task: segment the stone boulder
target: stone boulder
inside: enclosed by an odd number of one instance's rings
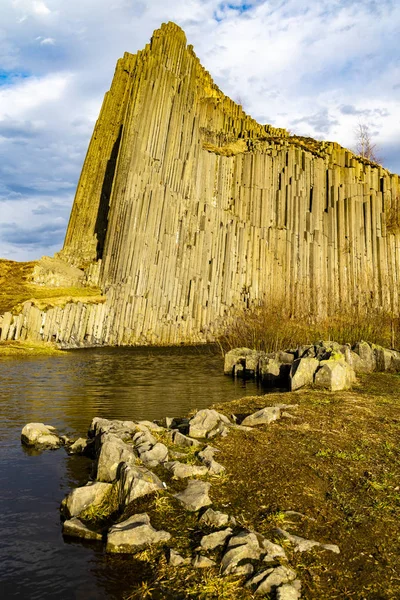
[[[184,478],[200,476],[206,475],[208,472],[208,468],[205,466],[191,465],[183,463],[176,461],[171,462],[165,462],[163,466],[166,469],[171,472],[174,478],[182,479]]]
[[[199,524],[203,524],[209,527],[219,528],[228,525],[228,523],[234,524],[236,523],[235,519],[231,518],[228,514],[223,513],[219,511],[215,511],[211,508],[208,508],[199,519]]]
[[[223,432],[231,424],[228,418],[224,415],[212,409],[202,409],[195,414],[189,421],[189,436],[195,438],[211,438],[218,434]]]
[[[134,553],[146,546],[166,542],[172,537],[167,531],[157,531],[151,526],[149,516],[145,513],[143,514],[136,514],[122,522],[114,525],[110,529],[107,536],[106,552],[113,553]]]
[[[138,448],[140,460],[148,467],[152,468],[157,466],[161,463],[168,461],[168,448],[162,443],[158,442],[155,445],[148,449],[143,449],[143,446]]]
[[[260,546],[258,537],[255,533],[246,531],[244,531],[230,538],[228,545],[221,562],[221,571],[222,575],[228,575],[235,574],[239,563],[245,560],[257,560],[263,555],[263,550]]]
[[[368,343],[364,341],[357,343],[353,348],[354,353],[359,356],[360,360],[354,367],[356,372],[364,373],[368,373],[372,372],[376,370],[376,359],[374,351]]]
[[[136,499],[161,490],[165,489],[163,484],[159,478],[152,472],[143,466],[131,465],[124,463],[120,466],[119,474],[118,491],[119,505],[122,510],[131,502]]]
[[[224,365],[224,373],[227,375],[231,375],[243,377],[253,377],[257,375],[258,367],[258,362],[260,354],[256,351],[248,348],[235,348],[225,354]]]
[[[105,482],[113,482],[117,477],[117,473],[119,465],[124,462],[131,465],[134,465],[138,463],[138,454],[134,450],[133,446],[127,444],[121,439],[113,433],[106,433],[101,435],[101,446],[97,466],[97,480]]]
[[[312,540],[307,539],[288,532],[277,527],[274,531],[275,535],[288,541],[293,545],[295,552],[303,552],[308,551],[314,547],[319,547],[323,549],[331,551],[337,554],[341,553],[339,547],[335,544],[325,544]]]
[[[320,366],[315,375],[314,383],[315,387],[327,389],[331,391],[337,391],[349,389],[356,380],[355,372],[350,365],[343,360],[331,359],[320,362]]]
[[[268,424],[281,418],[281,410],[276,406],[269,406],[271,407],[266,407],[248,416],[243,420],[242,425],[245,426],[252,427],[258,425]]]
[[[62,439],[54,432],[56,431],[55,427],[41,423],[30,423],[25,425],[21,433],[21,440],[24,445],[31,447],[35,447],[42,448],[46,447],[51,448],[58,448],[63,444]]]
[[[77,537],[82,539],[91,540],[102,541],[102,534],[91,529],[82,523],[78,518],[75,517],[65,521],[63,524],[62,532],[64,536]]]
[[[201,447],[201,442],[200,442],[196,439],[186,436],[178,431],[176,431],[173,435],[173,443],[178,446],[185,447]]]
[[[213,560],[199,554],[196,554],[191,563],[193,567],[198,568],[211,568],[216,566],[216,562]]]
[[[211,446],[206,446],[203,450],[198,453],[197,456],[202,463],[206,466],[210,474],[215,475],[222,475],[225,471],[225,467],[219,463],[214,459],[214,454],[219,451]]]
[[[88,443],[87,439],[83,438],[78,438],[76,441],[71,444],[68,448],[68,453],[71,454],[83,454],[87,451],[88,447]]]
[[[92,421],[88,433],[89,438],[99,437],[103,434],[112,434],[124,441],[130,441],[138,430],[140,430],[137,424],[131,421],[111,420],[98,417],[95,417]]]
[[[319,365],[319,361],[315,358],[309,357],[297,359],[293,362],[290,373],[290,388],[292,392],[302,387],[313,384],[314,379],[314,375]]]
[[[200,550],[212,550],[220,546],[224,545],[228,537],[232,536],[232,531],[231,527],[226,529],[211,533],[202,537],[200,543]]]
[[[376,361],[376,370],[384,372],[388,371],[392,372],[396,372],[400,370],[400,353],[393,350],[387,349],[377,345],[372,345]]]
[[[187,486],[184,491],[174,495],[175,498],[184,506],[186,510],[193,512],[197,511],[204,507],[212,504],[211,500],[209,496],[209,491],[211,487],[210,483],[198,480],[189,480]]]
[[[111,483],[97,482],[90,482],[84,486],[76,488],[65,497],[61,504],[61,512],[68,518],[77,516],[81,514],[83,510],[87,509],[89,506],[98,505],[102,503],[106,495],[110,492],[113,487]]]
[[[300,600],[301,596],[301,584],[300,580],[296,579],[290,583],[286,583],[278,587],[276,591],[276,600]]]
[[[254,576],[247,582],[246,587],[255,588],[254,594],[258,595],[265,595],[269,594],[281,586],[296,580],[296,572],[289,568],[281,565],[275,568],[270,568],[263,571]]]

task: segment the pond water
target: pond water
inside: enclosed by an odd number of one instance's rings
[[[91,461],[78,455],[69,457],[63,449],[39,453],[24,449],[20,442],[20,431],[27,422],[43,422],[56,426],[60,431],[74,438],[85,435],[93,417],[133,420],[146,419],[152,420],[167,416],[184,416],[190,409],[207,407],[214,403],[260,393],[254,383],[237,381],[223,375],[223,359],[217,349],[204,347],[110,349],[104,348],[69,352],[62,356],[32,357],[21,359],[0,359],[0,599],[19,598],[24,600],[121,599],[128,595],[138,578],[137,565],[131,557],[112,557],[105,554],[102,544],[83,545],[79,542],[67,542],[62,538],[59,511],[60,502],[72,488],[87,483]]]

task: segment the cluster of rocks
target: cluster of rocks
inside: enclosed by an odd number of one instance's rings
[[[352,346],[348,344],[343,345],[332,341],[322,341],[314,345],[300,346],[294,349],[271,353],[267,353],[246,348],[236,348],[225,354],[224,374],[247,379],[254,378],[274,387],[283,387],[293,391],[308,385],[333,391],[349,389],[356,380],[356,374],[377,371],[400,371],[400,352],[362,341]]]
[[[87,439],[81,438],[74,442],[58,435],[55,429],[48,425],[31,423],[24,427],[21,437],[24,444],[41,448],[65,446],[68,452],[88,454],[94,458],[93,480],[69,493],[63,501],[61,507],[64,535],[104,542],[107,553],[135,553],[150,545],[165,544],[170,567],[190,565],[194,568],[219,568],[221,576],[242,575],[246,586],[259,595],[274,593],[279,600],[298,600],[301,586],[294,570],[290,568],[283,546],[239,525],[234,517],[214,509],[210,496],[211,482],[196,477],[221,475],[226,470],[214,457],[219,451],[208,443],[211,438],[228,435],[231,430],[238,428],[249,430],[256,425],[265,425],[291,414],[286,412],[288,405],[281,404],[266,407],[246,417],[240,426],[216,410],[206,409],[200,410],[190,419],[165,419],[162,424],[148,421],[123,421],[94,418],[90,426]],[[191,556],[181,556],[173,546],[173,536],[166,530],[157,530],[152,526],[148,513],[142,512],[126,517],[126,509],[133,501],[155,493],[173,498],[187,511],[198,514],[197,523],[202,535]],[[319,544],[277,528],[273,536],[293,545],[293,550],[301,552],[316,546],[338,552],[337,546]],[[107,508],[107,503],[112,504],[111,519],[104,529],[88,524],[87,514]],[[176,479],[187,480],[186,488],[177,493],[170,491],[159,476],[164,472]],[[189,452],[197,464],[182,463]],[[296,409],[297,405],[290,405],[290,409]]]

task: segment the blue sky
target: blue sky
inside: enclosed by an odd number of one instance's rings
[[[182,26],[201,61],[224,92],[242,103],[246,111],[261,122],[287,128],[295,133],[337,141],[349,149],[355,145],[354,130],[360,120],[369,126],[384,166],[393,171],[400,173],[400,49],[400,3],[394,0],[268,0],[241,1],[193,0],[71,0],[0,0],[0,256],[25,261],[56,252],[62,245],[77,182],[91,134],[105,91],[109,88],[116,61],[126,51],[135,52],[148,42],[153,30],[169,19]]]

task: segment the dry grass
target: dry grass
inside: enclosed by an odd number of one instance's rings
[[[365,311],[354,309],[316,321],[311,315],[301,318],[292,318],[291,313],[281,306],[260,306],[239,312],[231,317],[229,323],[218,337],[218,343],[224,352],[237,347],[247,347],[268,352],[272,352],[296,347],[300,345],[311,344],[321,340],[334,340],[340,343],[348,343],[353,344],[362,340],[388,347],[400,347],[400,319],[389,314],[376,310]]]

